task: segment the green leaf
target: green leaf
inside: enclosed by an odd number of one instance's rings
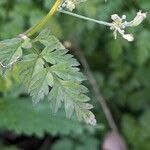
[[[52,64],[56,64],[61,62],[62,63],[67,63],[69,62],[71,66],[78,66],[79,64],[76,59],[74,59],[72,55],[66,53],[69,51],[66,49],[65,48],[59,41],[55,36],[51,35],[49,29],[46,29],[42,31],[37,37],[38,38],[35,38],[34,42],[37,42],[38,41],[42,43],[45,47],[46,48],[42,51],[41,56],[48,62]]]
[[[5,65],[7,65],[11,63],[16,61],[16,60],[22,56],[22,50],[21,48],[22,40],[18,38],[16,38],[12,39],[3,41],[0,42],[0,62]]]
[[[61,149],[70,150],[74,149],[77,150],[97,150],[99,146],[99,142],[96,138],[91,136],[92,135],[85,134],[81,136],[79,137],[81,138],[76,137],[72,138],[71,137],[65,138],[60,139],[55,142],[52,146],[52,150],[63,150]]]
[[[23,82],[27,90],[29,89],[32,79],[33,75],[35,75],[38,71],[42,69],[44,64],[43,60],[40,57],[39,59],[37,54],[30,54],[25,56],[24,55],[23,59],[19,65],[20,70],[19,72],[21,81]]]
[[[138,120],[134,119],[136,118],[130,115],[125,115],[124,114],[122,123],[123,131],[129,143],[132,147],[131,148],[136,150],[140,150],[144,149],[145,150],[149,150],[150,144],[149,140],[150,138],[150,130],[149,125],[150,121],[149,116],[150,114],[149,107],[147,111],[146,109],[145,111],[140,117]],[[136,142],[134,141],[136,138]]]
[[[83,120],[87,122],[87,123],[94,124],[94,114],[90,111],[88,111],[94,107],[90,104],[84,102],[86,102],[90,100],[89,97],[88,97],[82,93],[86,93],[87,91],[86,87],[85,87],[74,82],[60,80],[60,79],[57,81],[55,81],[55,85],[54,86],[49,94],[48,99],[50,102],[53,112],[55,112],[56,113],[61,106],[61,103],[64,102],[65,108],[65,110],[67,118],[70,118],[75,110],[78,118],[79,120]],[[77,88],[78,86],[78,90]]]
[[[48,96],[48,100],[50,101],[52,112],[56,113],[61,107],[63,103],[67,118],[71,117],[75,111],[79,120],[83,120],[87,123],[96,124],[95,115],[89,110],[94,107],[86,102],[90,100],[88,96],[84,95],[88,92],[87,88],[81,85],[82,81],[86,80],[86,78],[80,71],[78,67],[79,63],[77,61],[72,55],[68,54],[68,50],[66,50],[64,46],[60,43],[58,39],[50,34],[48,28],[39,34],[35,39],[31,40],[32,45],[30,54],[24,56],[20,63],[20,76],[28,91],[32,97],[33,102],[36,103],[44,99],[44,97]]]
[[[79,73],[79,69],[71,66],[69,65],[69,61],[68,63],[61,63],[54,65],[51,67],[51,71],[54,73],[60,78],[64,80],[76,81],[80,81],[79,82],[87,79],[86,78],[80,71]]]
[[[36,103],[40,101],[41,100],[43,100],[45,95],[48,95],[49,91],[49,86],[52,86],[53,84],[53,77],[52,75],[47,68],[44,68],[38,72],[34,75],[33,75],[31,83],[28,91],[32,97],[33,102]]]
[[[72,133],[76,134],[80,134],[84,132],[85,128],[87,128],[88,127],[80,123],[74,118],[70,120],[67,119],[63,111],[60,111],[55,117],[49,110],[49,106],[47,102],[45,101],[35,107],[34,108],[30,100],[31,99],[22,99],[6,98],[4,99],[0,99],[0,117],[1,119],[0,124],[0,128],[2,128],[15,132],[16,134],[35,135],[40,137],[44,136],[45,133],[48,133],[54,135],[58,134],[65,135]],[[63,131],[62,129],[63,126]]]
[[[63,94],[61,90],[61,86],[60,88],[59,85],[55,80],[55,83],[52,89],[49,94],[48,100],[50,101],[50,105],[53,113],[56,113],[61,106],[63,101]]]

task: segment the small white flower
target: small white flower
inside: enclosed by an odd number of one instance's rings
[[[75,9],[76,5],[77,4],[85,1],[87,0],[62,0],[61,8],[62,6],[62,8],[66,8],[70,10],[71,11],[73,11]]]
[[[71,11],[73,11],[75,9],[75,5],[73,1],[69,0],[68,0],[66,4],[66,8],[67,8]]]
[[[147,15],[147,13],[142,13],[142,11],[140,11],[136,14],[138,15],[133,19],[134,20],[130,22],[130,26],[132,27],[140,25],[146,17]]]
[[[126,15],[123,15],[122,18],[122,20],[125,20],[126,19]]]
[[[59,9],[62,8],[66,8],[70,10],[71,12],[74,8],[75,10],[75,5],[73,1],[71,0],[62,0],[62,3]]]
[[[125,28],[129,27],[133,27],[137,26],[143,22],[143,21],[146,17],[146,13],[142,13],[142,11],[139,11],[136,16],[133,20],[133,21],[128,22],[126,21],[122,21],[126,19],[126,15],[124,15],[121,17],[120,17],[116,14],[111,15],[111,19],[113,20],[112,25],[110,28],[112,31],[113,29],[113,34],[115,39],[117,39],[117,33],[120,33],[124,39],[129,40],[127,41],[131,42],[135,39],[134,38],[132,34],[125,34]]]
[[[123,34],[123,38],[129,41],[130,42],[131,42],[135,39],[134,38],[132,34]]]
[[[71,15],[72,16],[74,16],[78,18],[90,21],[95,22],[99,24],[105,25],[110,27],[110,31],[111,29],[113,32],[114,38],[117,39],[117,35],[118,33],[122,35],[122,37],[130,42],[134,40],[134,39],[133,35],[129,33],[129,34],[127,33],[126,35],[125,30],[127,27],[134,27],[140,25],[146,17],[147,13],[143,13],[142,11],[139,11],[136,16],[133,20],[128,22],[127,20],[126,22],[126,15],[122,15],[122,17],[121,17],[117,14],[115,14],[111,15],[112,22],[111,23],[107,22],[94,19],[87,17],[72,13],[67,12],[64,10],[65,11],[60,11],[60,12]],[[66,8],[70,10],[71,12],[74,8],[75,9],[76,4],[86,1],[87,0],[62,0],[62,3],[60,7],[60,10],[64,8]]]
[[[118,24],[122,23],[122,18],[120,18],[117,14],[113,14],[112,16],[111,14],[111,18],[114,22],[114,23]]]

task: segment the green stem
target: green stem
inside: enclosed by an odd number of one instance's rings
[[[43,28],[44,28],[49,21],[52,17],[57,11],[57,10],[61,4],[61,0],[56,0],[56,1],[52,8],[47,15],[34,26],[32,27],[23,34],[26,35],[28,37],[30,37]]]
[[[58,11],[65,14],[76,17],[77,18],[85,20],[99,24],[111,27],[112,25],[112,23],[107,22],[94,19],[84,16],[73,13],[65,10],[59,9]]]

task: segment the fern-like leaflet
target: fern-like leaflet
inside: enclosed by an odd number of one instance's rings
[[[79,120],[83,120],[87,123],[94,125],[96,122],[94,114],[89,110],[94,107],[87,102],[90,100],[88,96],[84,95],[89,91],[85,86],[81,85],[82,81],[86,80],[86,77],[80,72],[78,67],[79,65],[78,61],[70,54],[68,54],[68,50],[61,44],[57,38],[50,34],[49,29],[45,29],[34,39],[29,39],[21,40],[20,38],[16,38],[12,40],[0,42],[0,62],[6,66],[10,64],[14,64],[18,60],[18,56],[20,59],[17,64],[19,67],[19,75],[22,82],[25,86],[28,92],[32,97],[33,102],[37,103],[45,98],[49,101],[53,112],[56,113],[64,103],[64,106],[67,118],[70,118],[73,114],[74,110]]]

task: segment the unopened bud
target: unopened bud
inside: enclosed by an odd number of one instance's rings
[[[143,21],[146,17],[146,14],[148,13],[142,13],[142,11],[140,11],[136,14],[138,15],[133,19],[133,22],[132,20],[130,26],[132,27],[137,26],[143,22]]]
[[[131,42],[135,39],[134,38],[132,34],[123,34],[123,38],[129,41],[130,42]]]

